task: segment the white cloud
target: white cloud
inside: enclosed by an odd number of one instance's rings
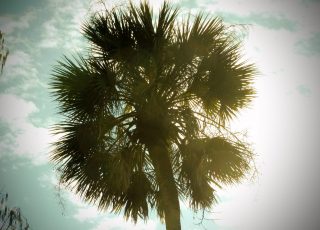
[[[20,95],[24,93],[30,95],[29,91],[32,91],[35,87],[39,87],[47,88],[47,85],[40,81],[38,68],[37,70],[36,65],[33,57],[28,53],[19,49],[16,50],[11,50],[6,62],[3,74],[0,79],[0,84],[10,83],[8,84],[10,85],[6,88],[6,92],[13,92]]]
[[[101,215],[97,210],[95,207],[87,207],[85,208],[79,208],[77,211],[77,212],[73,217],[78,220],[82,222],[84,221],[88,221],[88,220],[92,222],[95,221],[96,223],[96,219]]]
[[[18,126],[24,123],[28,115],[33,112],[37,109],[35,105],[31,102],[26,101],[14,95],[6,94],[1,94],[0,97],[1,110],[0,111],[0,118],[16,126]]]
[[[89,208],[90,206],[81,199],[79,195],[76,194],[69,189],[65,191],[68,191],[66,195],[67,195],[68,201],[69,199],[72,203],[80,208]],[[70,187],[73,187],[73,184],[71,184]]]
[[[14,30],[19,29],[26,29],[30,27],[31,20],[32,21],[35,17],[35,12],[33,11],[29,11],[24,14],[19,16],[20,17],[15,17],[11,15],[8,15],[0,16],[0,27],[2,32],[6,34],[9,34],[13,32]]]
[[[58,181],[55,175],[56,174],[48,173],[46,174],[42,174],[38,179],[39,182],[43,184],[47,184],[54,185],[54,186],[58,184]]]
[[[51,48],[56,47],[58,46],[59,36],[58,30],[55,24],[55,20],[53,18],[43,23],[43,31],[44,29],[43,37],[44,37],[42,41],[39,43],[39,47],[46,48]]]
[[[50,1],[49,8],[53,8],[54,10],[50,16],[50,18],[42,24],[43,29],[42,38],[40,42],[40,47],[45,48],[55,48],[60,47],[64,49],[72,52],[76,51],[80,51],[84,48],[84,44],[82,44],[81,26],[88,15],[88,4],[83,1],[78,0],[74,1],[67,2],[63,1]]]
[[[6,63],[6,68],[15,68],[26,63],[30,64],[31,59],[30,55],[26,53],[25,52],[20,50],[17,50],[11,53],[10,52],[10,56],[8,56],[8,59]]]
[[[6,134],[4,139],[9,138],[15,143],[1,143],[2,154],[8,153],[7,151],[3,151],[4,149],[11,150],[9,153],[24,157],[30,158],[35,164],[39,164],[43,163],[47,160],[47,156],[49,149],[49,143],[53,141],[53,139],[48,129],[46,128],[36,127],[28,121],[28,116],[32,113],[37,111],[36,107],[33,103],[20,98],[14,95],[10,94],[0,94],[0,103],[1,107],[0,114],[0,120],[8,124],[10,128],[12,133]],[[14,136],[14,138],[10,138],[10,134]]]

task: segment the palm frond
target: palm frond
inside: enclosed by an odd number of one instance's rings
[[[236,183],[243,179],[250,170],[253,156],[252,152],[246,143],[238,141],[230,141],[225,138],[221,137],[216,137],[207,140],[206,142],[207,158],[209,170],[213,180],[219,181],[225,183]]]
[[[190,206],[195,210],[209,208],[213,205],[216,201],[215,191],[211,184],[211,179],[206,166],[206,154],[203,143],[202,139],[194,140],[186,145],[184,146],[180,146],[180,154],[182,155],[181,170],[179,176],[184,189],[184,193],[186,197],[190,199]]]
[[[173,28],[174,28],[175,19],[176,19],[178,12],[178,10],[179,9],[170,7],[170,5],[166,2],[164,2],[164,3],[160,9],[159,14],[158,20],[156,28],[156,38],[159,39],[168,40],[172,39],[173,34],[174,32]],[[159,41],[160,40],[156,41],[159,42]]]
[[[119,101],[118,93],[116,87],[116,78],[112,68],[104,68],[96,69],[97,66],[92,66],[89,60],[80,57],[74,61],[66,57],[65,60],[55,67],[51,84],[52,94],[60,104],[60,110],[61,114],[69,116],[76,120],[80,120],[93,118],[104,111],[114,109]]]
[[[179,174],[182,186],[187,197],[191,198],[190,202],[191,206],[194,210],[207,208],[216,202],[215,191],[214,186],[220,186],[220,183],[236,183],[245,177],[246,173],[248,173],[251,167],[250,163],[254,154],[248,149],[245,143],[239,142],[233,142],[222,137],[214,137],[210,138],[194,139],[180,146],[181,162],[181,166]]]
[[[222,123],[233,118],[238,111],[250,103],[255,94],[252,84],[253,82],[253,77],[257,72],[254,65],[251,64],[244,61],[240,62],[241,57],[240,54],[240,44],[228,39],[215,43],[215,46],[209,56],[203,59],[199,65],[198,73],[190,88],[190,90],[202,99],[204,109],[209,113],[218,115]]]
[[[153,23],[153,14],[152,10],[147,2],[145,1],[146,2],[141,2],[139,7],[136,6],[131,3],[130,4],[129,11],[130,13],[128,14],[129,18],[127,19],[129,23],[134,39],[135,40],[137,49],[146,54],[151,53],[154,47],[154,43],[155,29]]]
[[[253,154],[248,147],[245,142],[240,142],[240,140],[234,141],[229,140],[223,137],[215,137],[211,138],[205,138],[192,140],[187,143],[181,147],[182,151],[183,161],[190,162],[194,162],[203,161],[202,170],[207,170],[207,172],[210,176],[211,179],[217,182],[228,183],[235,183],[242,179],[248,172],[251,167],[250,164]]]
[[[133,174],[131,182],[127,192],[124,198],[125,203],[124,208],[124,214],[126,218],[132,217],[135,223],[136,222],[137,222],[138,217],[145,219],[148,217],[148,202],[149,198],[148,198],[153,192],[150,181],[148,179],[144,173],[138,171]]]
[[[142,171],[144,167],[143,149],[137,145],[132,144],[129,140],[121,137],[116,146],[113,145],[116,138],[114,131],[115,122],[110,122],[106,121],[101,123],[93,122],[84,124],[82,123],[71,123],[58,125],[55,130],[57,134],[64,134],[55,144],[55,149],[52,155],[52,160],[60,164],[59,169],[61,173],[61,181],[69,187],[71,186],[79,195],[89,202],[98,203],[99,207],[104,209],[110,207],[115,212],[119,212],[124,206],[126,218],[132,217],[135,222],[138,217],[144,218],[148,218],[148,207],[147,202],[152,191],[151,184]]]
[[[134,57],[134,48],[135,42],[132,37],[132,31],[129,24],[127,20],[128,15],[120,9],[118,9],[111,11],[106,11],[105,14],[99,14],[92,16],[90,20],[83,25],[82,30],[85,37],[90,41],[93,46],[93,52],[99,56],[105,59],[110,60],[124,61],[128,58]]]
[[[196,58],[202,57],[207,55],[212,49],[218,36],[219,38],[224,30],[224,26],[219,18],[208,18],[208,14],[207,16],[201,13],[194,17],[191,23],[191,17],[189,14],[188,18],[183,21],[181,25],[177,27],[176,32],[176,41],[175,60],[178,66],[189,64]]]

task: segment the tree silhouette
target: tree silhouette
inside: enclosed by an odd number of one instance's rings
[[[8,55],[9,53],[9,51],[6,47],[5,49],[4,42],[4,37],[2,32],[0,30],[0,73],[2,73],[3,69],[4,66]]]
[[[8,197],[8,193],[4,194],[1,190],[0,193],[0,230],[28,230],[31,228],[30,227],[27,220],[23,215],[22,217],[21,211],[19,207],[15,207],[11,208],[7,205]],[[8,54],[9,56],[9,51],[4,45],[4,37],[2,32],[0,30],[0,74],[2,74],[3,68],[5,64]]]
[[[212,18],[201,13],[180,20],[177,9],[165,2],[155,16],[148,3],[144,2],[139,5],[132,4],[95,14],[83,26],[83,34],[91,45],[88,54],[71,59],[66,56],[54,69],[51,85],[52,94],[57,101],[63,120],[54,126],[53,133],[62,136],[53,145],[52,159],[59,167],[61,181],[87,201],[97,204],[99,208],[118,213],[123,210],[125,218],[131,217],[135,223],[139,217],[147,220],[150,208],[156,209],[158,216],[165,221],[166,229],[171,230],[181,229],[179,199],[189,201],[192,210],[211,208],[216,202],[216,188],[226,184],[239,182],[251,170],[253,154],[248,145],[226,128],[226,124],[234,117],[240,109],[248,105],[254,95],[252,84],[256,71],[255,66],[242,60],[240,52],[241,44],[236,37],[219,18]]]
[[[16,207],[11,208],[7,205],[8,199],[8,193],[4,194],[0,192],[0,230],[30,230],[30,227],[27,220],[22,214],[20,208]]]

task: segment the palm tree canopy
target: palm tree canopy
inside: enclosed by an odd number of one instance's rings
[[[171,168],[179,197],[190,201],[191,209],[210,208],[216,201],[215,187],[228,183],[236,183],[250,170],[252,154],[247,144],[222,131],[226,123],[251,101],[254,95],[252,83],[256,72],[255,66],[242,60],[240,43],[219,18],[213,18],[200,13],[195,16],[182,19],[178,18],[178,10],[167,3],[163,4],[158,13],[154,14],[148,3],[144,2],[137,6],[132,4],[93,15],[90,20],[83,25],[83,34],[91,44],[89,54],[71,59],[66,57],[55,67],[51,84],[54,98],[58,101],[60,112],[65,119],[54,127],[54,133],[63,135],[53,145],[52,160],[59,165],[62,182],[71,187],[87,201],[98,204],[101,209],[111,208],[115,213],[124,210],[125,217],[131,217],[135,221],[139,218],[147,218],[149,208],[156,208],[159,216],[163,217],[163,198],[159,192],[160,183],[156,175],[156,166],[149,156],[153,146],[162,146],[169,155]]]

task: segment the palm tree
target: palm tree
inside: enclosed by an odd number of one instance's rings
[[[54,134],[61,135],[59,140],[53,144],[52,160],[57,164],[61,173],[60,179],[66,186],[71,188],[85,200],[97,204],[100,209],[109,209],[116,213],[123,211],[126,218],[131,218],[136,222],[138,218],[148,219],[149,209],[154,208],[168,230],[181,229],[179,199],[189,201],[191,208],[195,210],[209,208],[216,202],[215,189],[223,184],[236,183],[247,174],[251,168],[252,153],[247,144],[241,141],[226,128],[227,122],[236,115],[238,111],[249,103],[254,95],[252,81],[256,71],[253,65],[241,60],[240,50],[241,44],[220,19],[210,17],[200,13],[194,17],[178,19],[178,10],[165,2],[155,16],[148,3],[144,2],[139,5],[130,4],[125,7],[120,7],[93,15],[90,20],[83,25],[83,34],[91,44],[88,55],[71,58],[65,57],[54,69],[52,83],[53,95],[58,103],[63,120],[54,126]]]

